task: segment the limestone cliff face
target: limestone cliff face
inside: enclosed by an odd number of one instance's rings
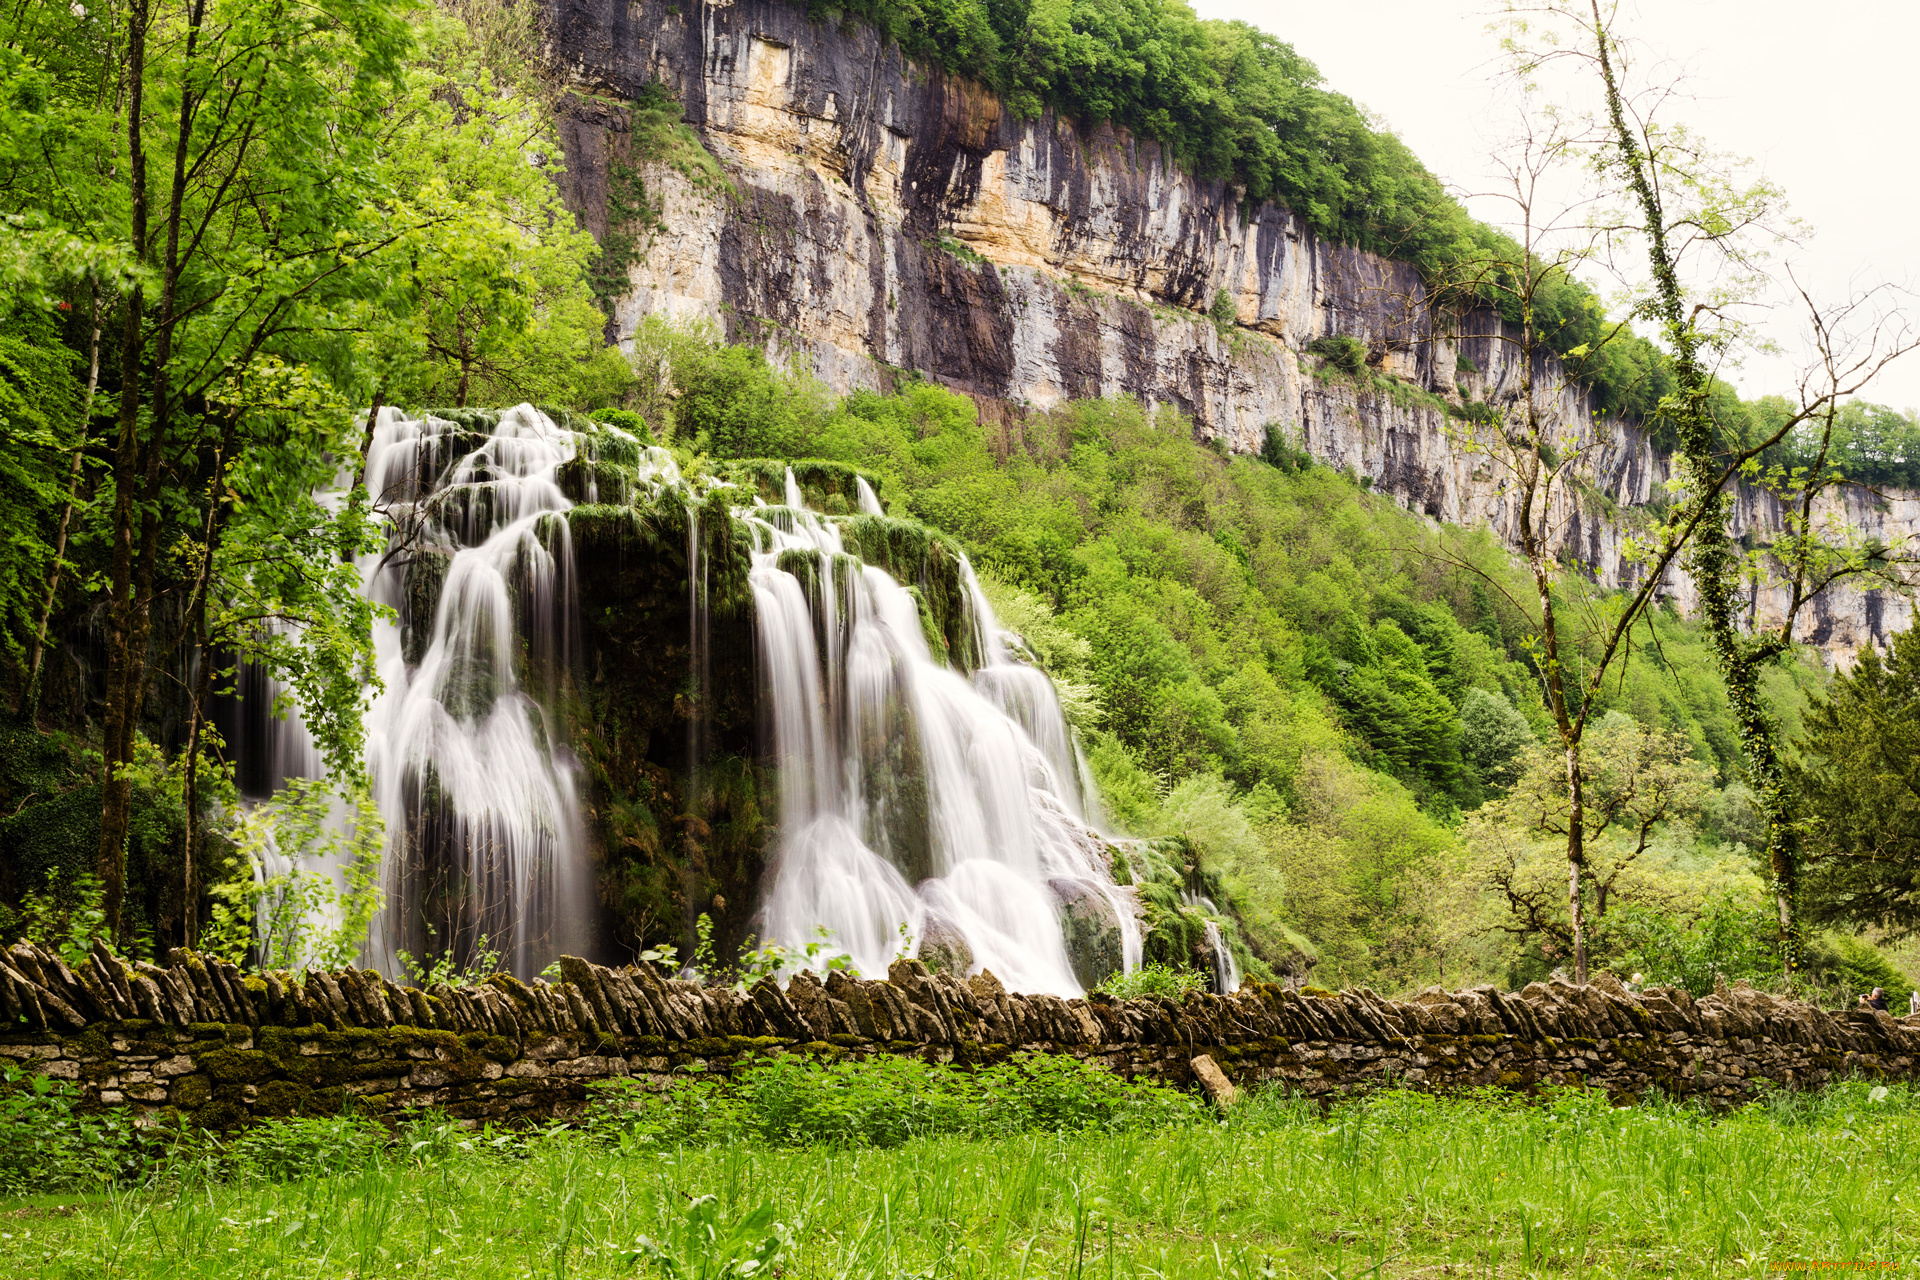
[[[714,320],[732,338],[806,361],[835,388],[888,385],[897,371],[910,369],[973,395],[989,418],[1051,407],[1067,399],[1128,394],[1179,409],[1202,435],[1241,453],[1259,450],[1271,423],[1331,466],[1350,468],[1400,504],[1435,519],[1511,532],[1514,503],[1489,459],[1472,448],[1439,400],[1496,400],[1516,394],[1524,373],[1492,316],[1470,316],[1451,333],[1435,328],[1418,274],[1408,265],[1324,241],[1284,207],[1246,204],[1226,182],[1197,180],[1169,164],[1158,145],[1052,115],[1017,120],[977,84],[909,63],[865,26],[817,23],[787,0],[547,0],[548,60],[577,92],[562,121],[569,198],[596,234],[604,233],[609,173],[631,163],[643,176],[661,214],[616,313],[623,340],[649,315]],[[1597,422],[1593,444],[1606,500],[1558,513],[1568,550],[1608,586],[1635,580],[1619,509],[1643,505],[1668,477],[1669,463],[1629,424]],[[726,191],[634,154],[625,104],[651,82],[667,88],[732,181]],[[1801,634],[1842,660],[1911,621],[1910,604],[1879,592],[1835,591],[1805,618]],[[1920,496],[1850,490],[1829,502],[1829,515],[1891,542],[1920,532]],[[1393,394],[1311,374],[1305,344],[1333,333],[1360,339],[1374,369],[1396,380]],[[1780,523],[1771,497],[1743,491],[1737,529],[1763,537]],[[1589,407],[1571,391],[1558,404],[1567,421],[1591,421]],[[1779,593],[1755,592],[1758,615],[1779,614]],[[1669,588],[1684,609],[1692,585],[1676,572]]]

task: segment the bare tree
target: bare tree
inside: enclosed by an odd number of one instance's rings
[[[1618,33],[1618,5],[1597,0],[1549,0],[1510,8],[1517,21],[1509,48],[1526,74],[1565,59],[1601,97],[1588,142],[1592,157],[1623,195],[1622,211],[1596,223],[1609,250],[1643,249],[1647,276],[1637,280],[1617,258],[1614,264],[1638,293],[1635,312],[1657,323],[1678,387],[1659,407],[1680,438],[1677,477],[1683,487],[1691,545],[1685,560],[1728,692],[1750,779],[1767,820],[1767,853],[1786,973],[1797,969],[1800,943],[1795,903],[1799,877],[1798,830],[1783,775],[1778,721],[1759,695],[1761,675],[1793,647],[1795,626],[1806,604],[1838,581],[1872,574],[1894,585],[1910,584],[1911,550],[1875,545],[1821,517],[1821,498],[1846,481],[1829,462],[1834,420],[1843,400],[1866,389],[1878,373],[1920,341],[1895,308],[1889,290],[1873,290],[1834,307],[1821,307],[1793,280],[1793,291],[1810,324],[1812,357],[1793,412],[1760,440],[1715,416],[1715,375],[1724,362],[1755,340],[1740,311],[1771,280],[1769,255],[1794,233],[1777,188],[1764,181],[1746,181],[1741,165],[1715,153],[1665,112],[1677,96],[1672,80],[1637,83],[1628,48]],[[1769,545],[1749,551],[1734,537],[1732,492],[1736,479],[1760,484],[1782,500],[1785,525]],[[1801,429],[1817,435],[1814,465],[1788,473],[1762,465],[1765,452]],[[1763,580],[1785,587],[1781,615],[1763,626],[1747,607],[1751,588]]]
[[[1501,390],[1451,428],[1461,449],[1488,460],[1509,510],[1510,537],[1527,565],[1532,599],[1515,599],[1504,585],[1462,556],[1454,563],[1481,576],[1538,625],[1529,642],[1545,702],[1556,731],[1564,819],[1550,829],[1565,841],[1567,934],[1577,981],[1585,982],[1589,963],[1585,901],[1594,828],[1587,791],[1591,772],[1582,763],[1583,744],[1606,678],[1630,659],[1635,627],[1656,603],[1671,570],[1705,517],[1697,507],[1678,506],[1629,543],[1628,552],[1639,565],[1637,583],[1618,593],[1584,589],[1563,561],[1573,520],[1598,514],[1599,462],[1611,439],[1591,415],[1579,378],[1600,360],[1606,346],[1628,335],[1624,321],[1605,327],[1598,339],[1562,354],[1555,351],[1541,311],[1542,298],[1591,256],[1598,241],[1583,201],[1559,208],[1548,195],[1556,176],[1584,160],[1587,138],[1553,109],[1528,111],[1521,135],[1497,160],[1504,172],[1498,196],[1512,208],[1513,253],[1491,254],[1466,263],[1435,292],[1457,317],[1476,316],[1472,303],[1490,304],[1495,317],[1483,336],[1505,350],[1518,374],[1516,387]]]

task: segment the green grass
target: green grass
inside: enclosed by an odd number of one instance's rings
[[[772,1146],[746,1142],[662,1150],[636,1137],[565,1131],[522,1141],[405,1142],[343,1171],[289,1182],[217,1180],[177,1168],[162,1184],[92,1197],[10,1202],[0,1210],[0,1267],[8,1277],[468,1277],[731,1276],[724,1259],[788,1245],[769,1273],[789,1277],[1069,1277],[1458,1276],[1760,1275],[1798,1262],[1914,1262],[1914,1174],[1920,1167],[1920,1096],[1898,1085],[1876,1101],[1864,1083],[1781,1099],[1716,1119],[1665,1104],[1615,1110],[1598,1097],[1570,1094],[1545,1105],[1393,1092],[1326,1111],[1274,1094],[1255,1096],[1226,1124],[1207,1121],[1148,1132],[913,1140],[897,1147]]]

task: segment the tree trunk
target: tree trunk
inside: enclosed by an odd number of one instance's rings
[[[211,565],[224,524],[220,517],[225,468],[234,446],[236,423],[230,420],[216,451],[203,530],[203,557],[189,604],[197,663],[192,691],[186,763],[185,790],[186,825],[182,875],[182,944],[190,947],[196,944],[197,918],[196,854],[200,835],[198,788],[199,744],[211,682],[213,658],[206,625],[206,601],[210,587]]]
[[[144,291],[137,281],[129,287],[123,342],[117,447],[114,465],[115,496],[112,521],[106,693],[103,711],[103,802],[97,872],[103,887],[103,926],[108,937],[121,943],[121,915],[124,898],[124,848],[132,781],[122,776],[130,727],[138,712],[130,705],[128,671],[132,659],[135,496],[142,460],[139,419],[144,324]],[[131,0],[128,16],[130,242],[137,261],[146,259],[148,211],[143,116],[147,0]]]
[[[1649,170],[1653,162],[1643,151],[1627,119],[1598,0],[1590,3],[1597,54],[1618,160],[1646,223],[1649,264],[1655,287],[1654,313],[1660,318],[1680,392],[1665,410],[1678,429],[1690,501],[1702,504],[1689,569],[1695,580],[1717,663],[1722,671],[1748,770],[1769,823],[1768,852],[1781,939],[1782,972],[1791,978],[1800,962],[1800,932],[1795,909],[1799,866],[1789,802],[1783,792],[1775,726],[1760,702],[1759,681],[1764,666],[1780,649],[1750,640],[1739,630],[1743,606],[1743,564],[1728,532],[1729,506],[1723,489],[1710,486],[1719,447],[1709,406],[1710,374],[1700,354],[1702,342],[1678,279],[1678,258],[1667,240],[1663,205]],[[1791,616],[1780,634],[1790,634]]]
[[[1579,748],[1576,740],[1568,744],[1566,752],[1569,804],[1568,841],[1569,891],[1569,915],[1574,953],[1575,981],[1584,986],[1588,979],[1588,955],[1582,887],[1582,875],[1584,868],[1584,800]]]
[[[205,607],[203,599],[197,609],[193,627],[197,660],[191,704],[190,725],[186,744],[185,809],[185,831],[182,868],[182,945],[191,948],[197,944],[197,847],[200,837],[198,777],[199,748],[205,705],[210,693],[212,659],[205,624]]]
[[[37,723],[40,695],[41,674],[47,635],[61,577],[61,567],[69,535],[71,519],[81,476],[92,411],[99,381],[101,332],[99,285],[94,280],[90,285],[90,310],[89,375],[80,418],[80,441],[72,454],[68,488],[56,536],[53,561],[30,649],[28,682],[23,694],[21,715],[30,724]]]

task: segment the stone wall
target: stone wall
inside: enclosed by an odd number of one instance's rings
[[[80,1087],[90,1105],[129,1107],[150,1123],[172,1118],[222,1128],[265,1117],[359,1109],[378,1116],[431,1106],[468,1121],[577,1114],[593,1080],[633,1076],[660,1088],[682,1067],[724,1072],[751,1056],[909,1054],[944,1062],[985,1063],[1023,1051],[1072,1054],[1123,1074],[1188,1086],[1195,1056],[1209,1054],[1238,1085],[1277,1083],[1316,1096],[1397,1082],[1433,1090],[1585,1084],[1631,1100],[1653,1089],[1725,1105],[1749,1097],[1759,1079],[1802,1090],[1853,1074],[1912,1080],[1920,1063],[1920,1020],[1867,1012],[1830,1013],[1737,986],[1697,1001],[1672,988],[1631,994],[1607,977],[1587,987],[1536,983],[1515,994],[1486,987],[1388,1001],[1366,990],[1329,993],[1258,984],[1227,996],[1085,1000],[1009,993],[988,972],[961,979],[900,960],[887,981],[798,975],[784,991],[766,980],[744,993],[662,978],[650,968],[612,970],[567,957],[561,982],[523,984],[503,974],[472,987],[407,989],[367,970],[245,977],[232,966],[176,950],[171,968],[125,962],[98,945],[77,973],[29,943],[15,943],[0,963],[0,1055]]]

